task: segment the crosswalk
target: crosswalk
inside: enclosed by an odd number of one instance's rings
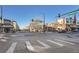
[[[51,40],[46,40],[48,41],[55,44],[59,45],[60,47],[65,46],[63,44],[59,43],[56,42]]]
[[[13,42],[15,43],[12,43],[11,47],[5,52],[7,53],[13,53],[15,48],[17,44],[17,42]]]
[[[58,40],[58,41],[66,43],[73,45],[74,45],[76,44],[66,41],[62,40]]]
[[[63,47],[63,46],[66,46],[66,43],[67,45],[76,45],[73,43],[62,40],[56,40],[56,41],[55,40],[45,40],[45,41],[42,41],[42,40],[35,40],[36,42],[38,42],[38,44],[35,45],[33,45],[33,43],[31,43],[31,41],[28,40],[28,41],[25,41],[24,44],[25,44],[25,46],[29,51],[33,51],[33,52],[40,52],[40,51],[43,51],[44,49],[50,49],[51,48],[53,49],[54,47],[51,46],[51,45],[56,45],[56,47]],[[8,50],[6,51],[6,53],[14,53],[16,47],[19,42],[13,42],[10,47],[8,48]],[[38,46],[39,43],[41,46]],[[49,44],[47,44],[47,41]],[[20,48],[18,48],[18,51]],[[62,44],[61,42],[63,42]],[[60,41],[58,42],[58,41]],[[52,44],[50,45],[50,44]],[[36,48],[36,47],[38,47]],[[65,43],[65,44],[64,43]]]
[[[31,45],[30,41],[26,41],[25,44],[26,42],[26,46],[28,50],[33,51],[34,51],[34,47]]]
[[[6,42],[8,40],[4,39],[0,39],[1,42]]]
[[[10,38],[6,37],[0,37],[0,42],[8,42],[6,41]]]
[[[43,41],[37,40],[37,42],[41,44],[41,46],[42,44],[44,48],[49,48],[51,47],[47,44],[42,42]]]

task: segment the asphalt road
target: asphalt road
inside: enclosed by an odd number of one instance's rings
[[[78,53],[79,51],[79,33],[78,32],[70,33],[59,33],[53,32],[39,33],[27,33],[29,32],[25,33],[20,33],[16,32],[18,33],[12,33],[0,34],[0,53]]]

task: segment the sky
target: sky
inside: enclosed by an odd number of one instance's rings
[[[56,15],[57,17],[58,13],[63,14],[74,10],[79,9],[79,5],[4,5],[3,8],[3,18],[12,19],[10,20],[15,20],[18,24],[20,27],[20,28],[24,28],[26,26],[30,23],[32,19],[39,19],[43,20],[43,15],[45,15],[45,19],[46,23],[49,23],[57,21],[56,20]],[[79,18],[78,16],[77,14],[77,18]]]

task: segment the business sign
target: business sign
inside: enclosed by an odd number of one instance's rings
[[[70,16],[70,18],[66,18],[66,24],[73,24],[73,20]]]
[[[79,21],[77,21],[76,24],[79,25]]]

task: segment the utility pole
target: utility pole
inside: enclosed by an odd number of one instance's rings
[[[1,29],[1,33],[3,31],[2,24],[2,20],[3,16],[2,18],[3,13],[2,15],[3,10],[2,12],[2,6],[0,6],[0,10],[1,16],[0,15],[1,19],[1,24],[0,25]]]
[[[43,19],[44,17],[43,24],[43,32],[45,32],[45,14],[43,12]]]
[[[0,6],[1,8],[1,23],[2,25],[3,14],[3,10],[2,6]]]
[[[3,6],[1,6],[1,21],[2,31],[4,34],[3,22]]]

